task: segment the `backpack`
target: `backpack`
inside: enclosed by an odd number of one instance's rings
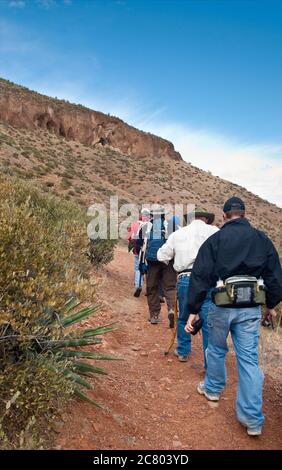
[[[157,253],[160,247],[166,242],[167,228],[167,223],[164,217],[160,216],[161,217],[155,217],[151,220],[151,224],[150,231],[147,235],[148,239],[147,240],[147,244],[145,257],[147,261],[156,262],[158,261],[157,257]]]

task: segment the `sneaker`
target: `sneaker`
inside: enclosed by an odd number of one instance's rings
[[[141,293],[142,289],[143,288],[137,287],[139,288],[136,288],[134,293],[134,297],[139,297]]]
[[[172,310],[171,309],[168,313],[169,328],[172,328],[170,329],[174,328],[174,311]]]
[[[181,362],[187,362],[188,360],[188,355],[180,355],[177,350],[177,348],[174,352],[174,354],[178,359]]]
[[[209,401],[219,401],[219,395],[213,394],[210,393],[206,391],[204,386],[204,382],[200,382],[197,387],[197,391],[200,395],[204,395]]]
[[[161,320],[160,319],[158,315],[154,315],[156,316],[152,316],[150,319],[151,324],[156,324],[160,323]]]
[[[257,436],[261,435],[262,431],[262,427],[259,427],[255,428],[247,428],[247,434],[250,436]]]
[[[161,296],[159,297],[160,303],[165,303],[165,301],[164,297]]]

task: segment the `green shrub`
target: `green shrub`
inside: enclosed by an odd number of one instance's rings
[[[114,252],[114,248],[117,243],[113,240],[109,240],[98,239],[94,240],[90,240],[89,246],[88,255],[92,263],[98,268],[103,265],[108,264],[113,258]]]
[[[72,184],[71,180],[65,177],[63,177],[61,181],[61,187],[62,189],[66,189],[70,188]]]
[[[42,193],[22,182],[0,178],[0,256],[1,260],[0,285],[0,439],[12,446],[23,446],[24,436],[31,432],[40,432],[74,392],[81,397],[90,400],[82,391],[81,387],[92,388],[81,375],[89,375],[103,372],[92,365],[78,360],[82,358],[97,359],[108,359],[92,350],[81,352],[78,348],[82,346],[95,345],[97,341],[96,336],[109,331],[112,327],[99,327],[95,329],[66,331],[75,323],[96,311],[94,286],[88,276],[89,262],[87,258],[88,242],[86,232],[86,218],[84,212],[74,204]],[[77,298],[92,305],[82,308]],[[99,263],[102,256],[99,252]]]

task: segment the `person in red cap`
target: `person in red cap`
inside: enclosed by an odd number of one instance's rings
[[[139,254],[140,248],[139,243],[139,233],[143,226],[149,221],[150,217],[150,211],[144,207],[141,211],[139,219],[133,222],[129,228],[127,237],[128,243],[128,251],[132,251],[134,256],[134,284],[135,288],[134,293],[134,297],[139,297],[141,293],[144,280],[140,272],[139,267]]]

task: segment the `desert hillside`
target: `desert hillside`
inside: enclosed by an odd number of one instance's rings
[[[86,208],[94,202],[107,202],[110,195],[117,194],[122,202],[153,203],[196,203],[216,212],[216,222],[221,225],[221,208],[226,198],[236,194],[246,201],[249,217],[255,226],[270,234],[281,254],[282,248],[281,231],[282,221],[282,209],[262,199],[241,187],[221,179],[183,161],[171,143],[160,138],[134,129],[119,119],[75,105],[38,94],[4,80],[0,80],[0,169],[2,173],[22,177],[36,183],[47,191],[51,191],[61,195],[68,199],[73,198]]]
[[[46,97],[0,79],[0,138],[1,266],[2,356],[5,369],[1,377],[0,449],[161,449],[165,450],[210,449],[276,449],[282,447],[278,424],[281,420],[281,342],[279,329],[263,331],[260,346],[261,364],[266,375],[264,405],[266,424],[262,438],[250,439],[235,418],[235,397],[236,371],[233,347],[227,361],[229,383],[219,404],[207,401],[196,394],[196,385],[203,378],[201,337],[193,339],[192,353],[187,364],[180,363],[172,353],[168,356],[163,354],[171,340],[171,331],[168,327],[166,305],[162,306],[161,323],[155,328],[149,323],[147,301],[143,293],[138,299],[133,296],[133,271],[132,254],[121,244],[113,249],[114,241],[102,240],[90,250],[93,266],[92,270],[85,254],[89,249],[85,226],[87,208],[95,202],[109,203],[109,196],[118,195],[120,203],[199,204],[216,212],[216,224],[222,224],[221,208],[227,197],[237,194],[245,200],[251,221],[271,236],[281,254],[282,250],[281,230],[282,210],[239,186],[223,180],[184,162],[171,143],[133,128],[119,120],[81,107]],[[183,421],[183,408],[190,418]],[[70,400],[74,392],[81,400]],[[99,412],[93,403],[103,405]],[[204,427],[204,439],[198,439]],[[96,268],[110,261],[106,267]]]

